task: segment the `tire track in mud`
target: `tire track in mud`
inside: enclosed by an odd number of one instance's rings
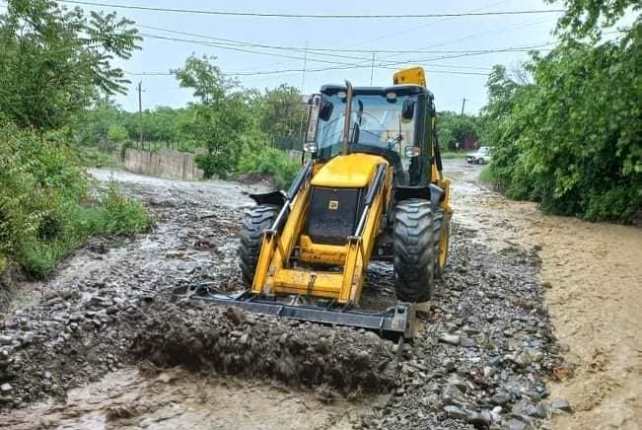
[[[180,365],[201,373],[235,375],[316,391],[316,396],[325,402],[342,402],[344,396],[367,405],[372,399],[368,393],[389,392],[385,402],[363,410],[349,420],[352,428],[526,428],[543,424],[551,414],[567,408],[562,402],[551,402],[543,380],[559,362],[541,289],[536,279],[538,260],[534,253],[515,248],[499,255],[483,244],[476,230],[461,226],[455,217],[450,266],[436,290],[432,311],[421,316],[421,331],[416,341],[399,352],[396,345],[360,331],[315,326],[244,314],[240,311],[171,304],[161,292],[166,289],[199,282],[227,291],[239,288],[240,276],[235,262],[236,234],[242,206],[248,203],[240,186],[173,182],[144,178],[139,181],[127,174],[124,190],[143,199],[158,220],[154,231],[118,248],[88,246],[72,259],[58,277],[42,286],[43,295],[34,304],[4,317],[0,338],[0,385],[9,388],[0,392],[0,425],[18,428],[19,416],[35,401],[49,395],[63,399],[70,388],[86,384],[128,365],[150,362],[161,367]],[[366,289],[365,303],[391,299],[392,273],[387,265],[376,264],[369,271],[370,292]],[[143,407],[120,419],[133,428],[140,428],[148,413]],[[173,423],[181,425],[181,404]],[[92,272],[81,271],[86,264],[92,267]],[[93,252],[93,248],[104,249],[107,253]]]

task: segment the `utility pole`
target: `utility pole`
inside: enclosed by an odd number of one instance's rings
[[[308,46],[308,42],[306,41],[304,50],[303,67],[302,74],[301,93],[303,94],[304,91],[305,79],[307,64]]]
[[[371,71],[370,82],[370,86],[374,85],[373,84],[373,79],[375,60],[375,51],[373,51],[372,54]]]
[[[307,67],[308,42],[306,39],[305,45],[303,62],[303,66],[301,88],[301,98],[304,94],[306,69]],[[304,145],[304,127],[305,115],[302,114],[300,123],[299,132],[299,137],[301,140],[302,150]],[[302,164],[304,162],[305,152],[302,151],[302,155],[301,160]],[[302,98],[299,103],[303,104]],[[304,111],[306,109],[301,109]]]
[[[467,99],[465,98],[462,99],[461,116],[465,115],[464,114],[465,104]]]
[[[138,90],[139,112],[139,147],[142,151],[143,147],[143,127],[142,106],[142,81],[139,81],[137,88]]]

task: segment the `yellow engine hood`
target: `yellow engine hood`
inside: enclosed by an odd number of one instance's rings
[[[382,163],[389,164],[384,158],[379,156],[361,153],[355,153],[347,155],[339,155],[324,164],[312,179],[311,184],[317,186],[335,188],[361,188],[367,186],[375,174],[377,165]]]

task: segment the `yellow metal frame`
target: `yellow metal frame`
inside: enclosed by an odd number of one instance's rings
[[[305,184],[293,202],[282,232],[267,231],[263,238],[252,288],[253,294],[273,295],[294,294],[333,299],[340,303],[358,304],[363,284],[367,264],[370,259],[379,231],[382,215],[392,187],[392,172],[388,169],[382,186],[373,199],[360,237],[350,237],[345,245],[331,245],[314,243],[309,236],[302,234],[303,225],[309,206],[311,182]],[[342,268],[342,271],[319,270],[297,267],[287,267],[297,243],[299,247],[299,260],[303,262],[328,265]],[[364,156],[357,159],[364,163],[364,169],[372,162],[388,164],[383,158],[376,156],[368,156],[368,164]],[[372,180],[377,169],[369,169],[370,181]],[[313,166],[313,172],[319,172],[318,166]]]

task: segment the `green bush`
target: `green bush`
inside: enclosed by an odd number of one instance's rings
[[[520,84],[511,80],[502,67],[497,67],[490,77],[488,83],[490,102],[484,111],[486,128],[484,135],[485,144],[494,146],[492,168],[500,187],[512,198],[539,201],[543,210],[553,213],[580,217],[585,219],[630,222],[642,206],[642,111],[640,107],[642,74],[642,24],[638,24],[623,40],[595,45],[567,41],[543,58],[535,57],[530,66],[535,81],[531,84]]]
[[[115,184],[110,184],[108,191],[102,199],[98,208],[102,223],[96,231],[102,234],[121,235],[139,233],[146,231],[151,224],[151,220],[142,204],[140,202],[127,198],[121,194]]]
[[[141,205],[122,196],[113,185],[103,197],[97,200],[89,198],[87,191],[90,184],[76,158],[65,144],[61,133],[36,134],[32,131],[18,129],[11,125],[0,126],[0,259],[5,267],[7,259],[15,261],[27,272],[37,277],[47,276],[59,261],[83,243],[89,236],[99,234],[128,234],[144,231],[150,224],[150,219]]]
[[[488,184],[496,184],[497,182],[497,176],[494,170],[491,166],[492,165],[487,165],[485,166],[484,166],[480,173],[480,174],[479,178],[481,182]]]
[[[116,153],[110,153],[104,152],[97,148],[84,146],[76,148],[80,162],[84,166],[101,168],[106,167],[111,168],[119,166],[119,162],[116,159]]]
[[[287,153],[277,149],[266,147],[261,147],[244,153],[240,159],[238,167],[239,173],[255,173],[270,176],[279,188],[287,188],[300,168],[300,163],[289,158]]]

